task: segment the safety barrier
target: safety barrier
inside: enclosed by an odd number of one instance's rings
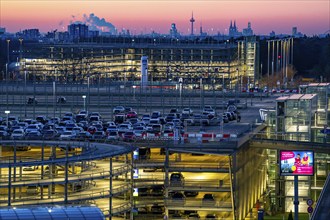
[[[152,139],[159,138],[169,140],[179,140],[183,140],[185,144],[186,143],[196,142],[205,143],[221,141],[237,140],[237,134],[225,134],[205,133],[187,133],[181,134],[176,137],[175,137],[174,133],[166,133],[161,136],[159,135],[150,136],[146,136],[150,139],[151,137]]]

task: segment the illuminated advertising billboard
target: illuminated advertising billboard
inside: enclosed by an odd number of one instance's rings
[[[283,176],[296,176],[294,175],[301,176],[310,176],[314,175],[314,152],[312,151],[303,151],[299,150],[293,151],[286,151],[282,150],[284,151],[280,151],[280,174]]]

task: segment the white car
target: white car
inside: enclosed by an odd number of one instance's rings
[[[122,106],[116,106],[113,110],[113,114],[116,114],[125,112],[125,108]]]
[[[32,131],[40,131],[40,127],[36,124],[32,124],[28,125],[28,126],[25,130],[26,133],[28,133]]]
[[[191,115],[193,114],[193,110],[192,110],[189,108],[185,108],[182,110],[182,114],[186,114]]]
[[[118,132],[124,132],[131,131],[133,129],[131,125],[127,124],[120,124],[118,127]]]
[[[80,134],[79,133],[84,131],[84,129],[80,127],[75,127],[71,130],[76,134]]]
[[[70,140],[74,138],[75,138],[76,135],[75,132],[71,131],[66,131],[62,134],[61,134],[59,138],[61,139],[59,140]]]
[[[23,139],[25,135],[25,133],[23,129],[16,129],[12,132],[11,137],[11,139],[15,139],[15,140],[19,139]]]
[[[119,137],[118,131],[110,131],[107,137],[107,140],[119,140],[120,136]]]

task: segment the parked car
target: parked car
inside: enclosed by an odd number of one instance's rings
[[[63,96],[62,96],[57,99],[57,103],[61,104],[65,104],[67,101],[65,97]]]
[[[37,186],[28,186],[26,190],[26,193],[29,195],[37,195],[39,192],[39,187]]]
[[[32,131],[28,132],[25,136],[25,139],[30,140],[38,140],[42,138],[42,133],[41,135],[40,131]]]
[[[224,113],[222,116],[223,123],[228,123],[229,122],[229,118],[228,118],[227,114]]]
[[[48,121],[47,120],[46,116],[43,116],[41,115],[36,117],[36,121],[41,123],[44,124]]]
[[[59,135],[57,131],[55,130],[46,130],[43,134],[43,138],[49,140],[55,139],[59,137]]]
[[[38,125],[34,124],[32,124],[28,125],[28,126],[25,130],[26,133],[29,133],[33,131],[40,131],[40,127]]]
[[[218,219],[218,216],[215,214],[207,214],[205,217],[206,220],[213,219]]]
[[[116,124],[120,124],[124,122],[126,119],[126,115],[122,113],[117,113],[114,117],[114,121]]]
[[[126,116],[127,119],[133,118],[137,118],[138,116],[138,115],[135,111],[131,111],[127,113]]]
[[[75,138],[77,140],[88,140],[92,138],[92,136],[89,132],[85,131],[82,131],[78,133]]]
[[[190,213],[188,217],[188,219],[200,219],[200,215],[196,212],[192,213]]]
[[[120,136],[119,137],[118,131],[111,131],[108,133],[107,140],[119,140]]]
[[[123,140],[126,141],[134,141],[136,138],[136,136],[134,132],[132,131],[128,131],[124,133],[123,136]]]
[[[185,201],[185,195],[181,192],[176,192],[171,196],[172,202],[177,203],[183,204]]]
[[[11,137],[11,139],[17,140],[22,139],[24,139],[25,133],[23,129],[16,129],[12,132]]]
[[[102,140],[106,138],[106,135],[104,131],[96,131],[93,135],[93,139],[96,140]]]
[[[202,198],[203,205],[206,205],[210,206],[210,205],[214,206],[216,202],[215,199],[214,195],[209,193],[205,193],[207,194],[204,194],[203,199]]]
[[[116,114],[125,112],[125,108],[122,106],[116,106],[113,110],[113,114]]]
[[[130,131],[133,129],[131,125],[127,124],[120,124],[118,127],[118,132],[124,132],[122,133]]]
[[[34,171],[38,169],[38,166],[25,166],[24,168],[23,166],[23,171]]]
[[[153,205],[151,208],[151,212],[154,214],[160,214],[164,213],[165,209],[164,210],[164,206],[162,206],[155,204],[157,205]]]
[[[86,121],[87,119],[87,115],[85,114],[77,114],[75,119],[77,123],[81,121]]]
[[[191,115],[193,114],[193,110],[190,108],[183,108],[182,113],[182,114],[186,114]]]
[[[172,173],[170,177],[170,185],[175,186],[179,186],[177,185],[181,186],[184,185],[185,180],[184,179],[183,175],[180,173]]]
[[[65,131],[64,133],[60,135],[59,139],[62,140],[71,140],[75,139],[76,135],[76,133],[72,131]]]
[[[138,126],[134,128],[134,132],[137,138],[141,138],[143,139],[145,138],[147,133],[145,127],[141,126]]]
[[[38,100],[34,97],[29,97],[27,101],[27,104],[38,104]]]
[[[187,197],[194,197],[198,195],[200,193],[197,191],[184,191],[184,195]]]
[[[97,130],[98,129],[94,126],[91,126],[90,127],[89,126],[87,130],[92,136]]]

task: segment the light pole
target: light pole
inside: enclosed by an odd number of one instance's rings
[[[55,115],[56,103],[56,83],[57,82],[53,81],[53,105],[54,117],[55,119]]]
[[[10,61],[9,56],[9,49],[10,39],[8,39],[6,40],[7,44],[7,63],[9,64]]]
[[[84,110],[86,110],[86,95],[84,95],[82,96],[84,103]]]
[[[27,72],[25,68],[24,73],[24,95],[25,99],[24,97],[25,109],[25,117],[27,117],[26,109],[27,101],[27,97],[26,99],[27,90],[26,92],[27,88],[27,84],[26,86],[27,80]]]
[[[9,116],[10,112],[9,110],[5,110],[5,114],[7,115],[7,121],[6,122],[8,128],[9,122],[8,124],[9,120]]]
[[[135,92],[136,88],[136,85],[134,85],[132,86],[133,90],[133,100],[135,100],[135,94],[136,90]]]
[[[183,78],[179,78],[179,85],[180,99],[180,107],[182,110],[182,90],[183,82]]]
[[[7,44],[7,56],[6,71],[6,77],[5,75],[6,81],[5,79],[6,83],[6,105],[8,109],[8,100],[9,102],[8,97],[8,66],[10,61],[9,52],[9,46],[10,40],[8,39],[6,40]]]
[[[87,101],[89,105],[90,102],[90,77],[88,74],[87,79],[88,93],[88,100]]]

